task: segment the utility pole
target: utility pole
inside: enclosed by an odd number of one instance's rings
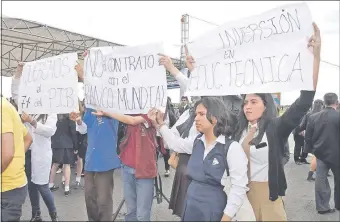
[[[181,46],[180,65],[180,70],[184,71],[184,74],[187,75],[187,72],[185,72],[184,68],[186,68],[185,62],[186,58],[185,50],[184,45],[186,45],[188,43],[189,39],[189,15],[187,14],[183,14],[181,20]],[[180,93],[180,101],[181,99],[181,98],[184,94],[184,92],[181,88]]]
[[[184,45],[185,45],[188,43],[189,39],[189,15],[187,14],[183,14],[181,20],[181,48],[180,65],[180,69],[186,68],[185,67],[185,60],[186,58]]]

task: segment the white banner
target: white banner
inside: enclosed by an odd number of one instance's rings
[[[103,47],[93,48],[89,51],[89,55],[85,59],[85,79],[84,83],[85,103],[86,107],[110,112],[114,112],[126,114],[144,114],[148,112],[150,108],[156,107],[164,109],[167,101],[167,91],[166,72],[164,66],[159,65],[159,58],[158,53],[163,53],[163,48],[161,44],[151,44],[142,46],[130,47]]]
[[[31,62],[25,63],[20,81],[18,107],[19,113],[25,112],[29,114],[61,114],[79,110],[78,103],[78,79],[77,74],[74,68],[78,58],[77,53],[68,53]]]
[[[257,16],[254,16],[238,21],[227,23],[212,31],[200,37],[188,45],[189,50],[196,61],[196,68],[190,75],[187,95],[196,96],[233,95],[247,93],[263,93],[286,92],[297,90],[313,90],[313,54],[307,47],[309,37],[313,34],[312,18],[308,6],[304,3],[301,3],[279,7]]]

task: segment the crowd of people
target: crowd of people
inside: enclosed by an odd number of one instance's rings
[[[298,163],[306,163],[306,153],[313,153],[316,159],[316,210],[322,214],[335,211],[329,206],[330,192],[327,175],[330,168],[333,172],[335,183],[335,208],[340,210],[339,195],[339,162],[336,158],[339,154],[339,120],[339,112],[335,111],[339,98],[334,94],[326,94],[324,98],[325,107],[322,111],[318,108],[319,101],[315,100],[313,110],[309,112],[313,102],[319,74],[321,41],[319,28],[314,24],[314,35],[309,40],[308,47],[312,47],[314,56],[313,71],[313,83],[314,91],[302,91],[298,99],[280,117],[271,94],[263,93],[248,94],[240,96],[221,96],[193,98],[194,106],[189,106],[187,97],[183,97],[178,119],[169,98],[164,112],[155,108],[150,109],[147,114],[127,115],[90,109],[80,102],[80,112],[73,112],[69,114],[29,115],[23,112],[20,116],[13,105],[3,98],[1,107],[2,121],[2,191],[2,221],[20,221],[22,206],[28,191],[32,212],[32,221],[42,221],[39,200],[41,194],[53,222],[58,220],[57,211],[52,192],[59,188],[54,181],[56,172],[61,164],[63,168],[63,185],[65,197],[70,195],[70,166],[73,162],[73,155],[77,154],[77,172],[75,188],[81,187],[81,175],[84,167],[84,190],[88,221],[112,221],[113,209],[114,171],[120,168],[124,190],[123,194],[127,211],[125,221],[150,221],[154,194],[154,179],[158,176],[157,157],[160,152],[164,157],[166,171],[164,176],[169,176],[169,158],[176,169],[171,194],[169,208],[184,221],[230,221],[234,219],[242,221],[287,221],[283,200],[287,187],[284,166],[289,158],[288,136],[293,132],[297,140],[293,159]],[[161,56],[159,61],[178,81],[182,90],[186,91],[189,79],[174,66],[170,57]],[[12,82],[12,96],[16,105],[21,75],[24,63],[20,63]],[[186,64],[191,73],[194,69],[194,58],[187,55]],[[84,79],[83,67],[79,64],[75,67],[80,81]]]

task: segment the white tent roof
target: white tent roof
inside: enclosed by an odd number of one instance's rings
[[[80,56],[84,50],[91,47],[110,46],[123,46],[123,45],[76,33],[64,30],[36,22],[15,18],[3,16],[2,18],[1,35],[1,45],[2,49],[1,60],[1,75],[6,76],[12,76],[17,65],[17,61],[21,61],[28,62],[65,53],[78,52]]]
[[[66,53],[77,52],[80,59],[82,59],[82,53],[87,49],[92,47],[111,46],[125,46],[123,45],[72,32],[53,27],[48,25],[37,22],[11,17],[2,16],[1,37],[1,75],[9,77],[13,75],[16,69],[18,61],[28,62]],[[167,79],[169,88],[178,88],[179,86],[176,80],[168,74]],[[180,61],[177,59],[172,59],[176,67],[180,68]]]

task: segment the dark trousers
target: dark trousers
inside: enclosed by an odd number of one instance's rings
[[[334,198],[335,208],[339,210],[340,210],[340,174],[339,176],[340,171],[339,166],[331,165],[325,163],[319,159],[317,159],[316,175],[315,184],[315,195],[316,207],[317,211],[326,211],[330,209],[330,205],[329,204],[331,196],[331,191],[327,176],[330,169],[332,170],[334,178]]]
[[[34,217],[39,211],[40,213],[40,199],[39,192],[42,197],[49,211],[49,213],[56,213],[56,209],[53,195],[50,189],[48,184],[42,185],[34,184],[31,180],[31,150],[28,150],[25,155],[25,170],[28,182],[28,191],[32,209],[32,217]]]
[[[168,161],[170,157],[170,150],[168,149],[166,149],[166,154],[163,155],[163,157],[165,165],[165,170],[170,170],[170,164],[169,166]]]
[[[53,195],[50,189],[48,184],[42,185],[34,184],[33,182],[29,182],[28,188],[29,196],[32,208],[32,218],[35,215],[39,212],[41,212],[40,207],[40,198],[39,194],[42,196],[43,200],[46,205],[48,209],[50,214],[52,213],[56,213],[56,208]]]
[[[88,217],[88,221],[112,221],[113,217],[113,196],[112,198],[113,193],[114,183],[113,176],[114,170],[110,170],[105,172],[89,172],[85,171],[84,187],[85,191],[85,199]]]
[[[295,146],[294,149],[294,162],[303,161],[307,158],[308,154],[303,152],[304,142],[304,137],[300,135],[294,135]]]
[[[1,192],[1,221],[20,221],[21,215],[22,217],[22,205],[24,204],[27,193],[27,185],[23,186],[25,187],[14,189],[9,191]]]

